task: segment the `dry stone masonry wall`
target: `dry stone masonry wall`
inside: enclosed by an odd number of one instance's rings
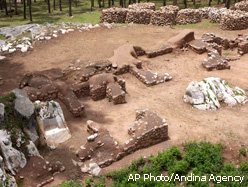
[[[240,30],[247,29],[248,27],[248,12],[229,10],[227,11],[225,11],[221,16],[220,24],[220,28],[224,30]]]

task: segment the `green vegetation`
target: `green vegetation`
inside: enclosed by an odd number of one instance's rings
[[[5,109],[7,116],[8,119],[6,123],[3,127],[0,127],[0,129],[5,129],[10,132],[11,132],[11,138],[14,140],[18,137],[19,133],[20,132],[21,132],[23,127],[23,123],[18,119],[16,117],[14,113],[14,101],[16,97],[15,96],[13,93],[11,93],[5,96],[1,97],[0,98],[0,103],[3,103],[5,105]],[[25,137],[22,138],[25,139]]]
[[[225,52],[224,51],[223,55],[227,56],[231,54],[229,52]]]
[[[239,158],[240,156],[241,155],[246,156],[247,155],[245,147],[241,147],[239,150]]]
[[[146,187],[155,186],[153,187],[167,186],[172,187],[176,186],[201,187],[211,187],[209,186],[224,187],[228,186],[233,187],[240,186],[244,187],[248,186],[248,161],[242,161],[239,167],[237,169],[234,164],[227,163],[223,165],[222,150],[222,146],[219,144],[215,145],[210,143],[204,142],[198,143],[194,142],[190,142],[183,145],[184,149],[184,155],[178,147],[174,146],[164,151],[159,152],[157,156],[151,155],[148,159],[141,158],[137,161],[132,161],[129,167],[116,171],[112,171],[103,176],[93,176],[90,178],[85,180],[85,187],[91,187],[95,186],[100,187],[106,186],[117,187],[125,187],[123,186],[137,187],[141,186]],[[221,181],[221,178],[226,176],[244,176],[242,183],[235,181]],[[154,181],[153,178],[145,179],[149,176],[162,176],[160,175],[171,177],[171,182],[167,181]],[[206,179],[203,181],[198,180],[190,181],[185,181],[183,176],[199,176]],[[139,174],[140,178],[135,181],[131,179]],[[178,181],[180,177],[183,181]],[[167,177],[164,179],[168,180]]]
[[[58,185],[58,187],[81,187],[81,186],[77,181],[71,180],[69,181],[61,183],[63,184]]]

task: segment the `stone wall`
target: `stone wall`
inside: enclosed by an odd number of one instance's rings
[[[225,12],[221,15],[220,26],[220,28],[224,30],[240,30],[247,29],[248,27],[248,13],[241,11],[237,11],[229,10]]]
[[[135,3],[130,5],[129,4],[128,9],[136,9],[134,10],[142,9],[153,10],[154,12],[155,8],[155,4],[153,3]]]
[[[180,25],[189,24],[197,23],[201,22],[201,15],[199,11],[200,10],[194,9],[184,9],[180,10],[177,14],[176,23]]]
[[[120,8],[114,7],[115,8],[104,9],[103,8],[102,13],[100,17],[100,23],[106,22],[109,23],[125,23],[126,19],[127,11],[128,10],[124,8]]]
[[[235,9],[238,10],[244,11],[248,12],[248,1],[240,1],[242,2],[235,3]]]
[[[129,9],[127,13],[126,20],[127,23],[145,24],[149,24],[151,19],[151,17],[153,13],[153,11],[149,9]]]
[[[160,117],[155,113],[148,110],[138,110],[140,111],[136,111],[136,120],[132,126],[128,129],[128,133],[132,136],[125,144],[123,150],[118,154],[116,159],[118,160],[127,155],[137,150],[148,147],[166,140],[168,139],[168,125],[166,122],[166,120]]]

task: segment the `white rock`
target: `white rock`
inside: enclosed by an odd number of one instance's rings
[[[46,36],[45,38],[46,40],[50,40],[52,38],[50,36]]]
[[[9,53],[14,53],[16,50],[16,48],[12,48],[14,49],[9,49]]]
[[[222,101],[228,105],[230,106],[234,106],[238,104],[239,103],[243,104],[247,102],[248,100],[243,90],[237,87],[234,89],[230,88],[228,84],[225,80],[221,80],[220,78],[216,78],[210,77],[211,78],[207,78],[202,81],[198,82],[191,82],[187,88],[183,99],[184,99],[185,102],[189,102],[191,104],[196,108],[202,110],[215,110],[220,107],[220,101]]]
[[[53,34],[52,36],[56,38],[57,38],[57,34]]]
[[[9,46],[5,45],[3,45],[1,50],[4,52],[9,50]]]
[[[24,46],[21,48],[21,52],[23,52],[23,53],[28,51],[29,46],[28,48],[28,46]]]
[[[100,174],[101,169],[98,165],[97,163],[90,163],[89,166],[89,170],[91,171],[89,171],[92,175],[97,176],[98,176],[99,172]]]

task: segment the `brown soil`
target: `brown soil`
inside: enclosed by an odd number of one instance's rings
[[[127,130],[133,123],[135,119],[135,111],[139,109],[148,109],[155,112],[160,116],[166,119],[169,125],[169,134],[170,140],[136,152],[104,169],[103,174],[106,170],[119,168],[128,165],[132,159],[137,159],[141,155],[147,156],[167,147],[171,145],[179,145],[189,140],[208,141],[215,143],[221,143],[225,145],[224,154],[227,160],[236,163],[241,160],[237,158],[239,149],[242,143],[247,147],[248,142],[248,137],[247,133],[248,129],[248,104],[231,108],[226,106],[214,112],[201,111],[193,108],[188,103],[184,103],[182,99],[186,88],[191,81],[200,81],[204,78],[209,77],[219,77],[226,80],[233,86],[237,86],[247,90],[248,88],[248,55],[244,55],[239,60],[230,62],[231,70],[224,70],[207,72],[201,65],[202,60],[208,55],[205,53],[200,55],[190,51],[188,52],[176,52],[151,59],[139,57],[146,60],[145,68],[150,68],[153,72],[164,73],[169,73],[173,78],[171,81],[151,87],[147,87],[133,76],[129,74],[119,76],[126,81],[127,94],[126,99],[127,103],[120,105],[114,105],[105,99],[96,102],[87,97],[79,100],[85,105],[86,117],[74,118],[64,105],[60,102],[69,128],[72,134],[72,138],[66,142],[58,146],[56,150],[51,151],[46,148],[41,149],[41,153],[48,161],[61,161],[66,168],[65,172],[55,177],[55,181],[47,186],[55,185],[66,179],[83,177],[77,170],[73,164],[71,159],[77,160],[75,153],[80,146],[86,142],[87,133],[86,120],[92,120],[101,124],[108,129],[115,139],[122,143],[129,138]],[[24,54],[15,54],[8,57],[7,60],[0,62],[0,75],[2,75],[4,81],[4,85],[0,87],[0,95],[4,95],[13,89],[17,87],[24,74],[28,72],[39,71],[44,71],[51,76],[55,77],[61,75],[61,70],[67,67],[69,64],[78,59],[82,61],[93,60],[100,60],[108,58],[112,56],[115,49],[124,44],[131,44],[143,47],[145,49],[150,49],[160,44],[164,44],[170,38],[179,33],[181,29],[172,29],[168,27],[161,27],[138,25],[133,26],[128,26],[116,27],[112,29],[103,28],[99,28],[89,31],[79,32],[75,31],[52,40],[38,43],[34,46],[34,50]],[[195,32],[195,38],[200,38],[203,33],[207,32],[211,32],[218,36],[226,37],[230,39],[237,37],[238,33],[247,33],[248,30],[238,31],[223,31],[218,28],[193,29]]]

